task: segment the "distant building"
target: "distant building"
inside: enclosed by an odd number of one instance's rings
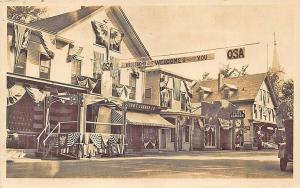
[[[192,92],[191,87],[194,80],[191,79],[161,68],[146,68],[145,99],[145,103],[160,106],[162,107],[160,115],[176,126],[173,129],[160,131],[161,148],[166,150],[187,151],[204,149],[202,148],[200,139],[204,137],[201,134],[201,130],[203,126],[203,120],[200,114],[194,113],[193,112],[191,101],[192,99]]]
[[[242,118],[241,121],[235,121],[229,116],[225,119],[230,126],[229,128],[224,126],[224,122],[214,122],[214,126],[206,122],[205,126],[213,127],[214,128],[213,132],[209,132],[205,131],[205,136],[208,137],[213,133],[213,142],[206,141],[206,146],[210,147],[212,146],[221,149],[224,144],[225,140],[229,140],[225,137],[232,137],[232,145],[234,146],[236,134],[242,133],[241,144],[246,149],[257,148],[257,142],[258,134],[262,135],[265,142],[270,141],[277,128],[276,121],[276,113],[275,109],[278,105],[275,95],[266,73],[248,75],[239,77],[225,78],[219,77],[219,79],[202,81],[197,82],[193,88],[193,96],[192,103],[198,103],[220,101],[228,101],[238,108],[236,109],[245,112],[245,118]]]

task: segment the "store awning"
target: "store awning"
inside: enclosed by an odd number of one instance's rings
[[[158,114],[150,113],[146,113],[127,111],[126,113],[127,124],[132,125],[133,125],[152,126],[170,128],[175,128],[175,125],[172,124],[166,120]],[[120,111],[112,110],[112,123],[122,123],[122,112]]]

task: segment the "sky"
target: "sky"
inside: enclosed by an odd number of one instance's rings
[[[203,72],[209,72],[212,77],[216,77],[218,70],[224,65],[229,63],[233,67],[239,68],[247,64],[249,64],[248,73],[252,74],[257,73],[266,72],[267,66],[272,64],[273,52],[274,31],[276,33],[277,49],[280,63],[284,68],[287,78],[292,78],[294,73],[295,61],[295,9],[294,5],[286,3],[276,4],[223,4],[221,5],[210,5],[206,4],[177,6],[176,5],[152,6],[121,6],[140,38],[150,54],[155,59],[161,59],[167,57],[154,57],[160,55],[197,51],[254,43],[259,43],[254,45],[244,46],[245,50],[245,58],[234,60],[228,60],[226,54],[227,50],[231,48],[171,56],[168,57],[180,57],[212,53],[216,55],[214,60],[173,65],[161,66],[162,67],[185,76],[195,79],[201,79]],[[66,9],[64,6],[60,8],[50,8],[48,14],[54,15],[75,7]]]

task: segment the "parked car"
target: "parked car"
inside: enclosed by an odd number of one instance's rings
[[[280,145],[279,147],[278,158],[280,158],[280,167],[281,171],[285,171],[287,166],[288,162],[293,162],[293,120],[287,120],[284,122],[285,130],[286,142],[281,144]]]

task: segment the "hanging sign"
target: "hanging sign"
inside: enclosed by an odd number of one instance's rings
[[[158,112],[162,109],[159,106],[146,104],[142,103],[128,102],[125,104],[128,110],[143,111],[151,112],[153,113]]]
[[[245,118],[245,111],[243,110],[237,110],[235,111],[230,114],[230,118],[232,119],[239,118]]]
[[[227,57],[229,60],[236,59],[245,58],[245,48],[234,48],[236,49],[231,49],[227,50]]]
[[[121,68],[138,67],[149,67],[157,65],[161,65],[176,64],[193,62],[204,61],[208,60],[212,60],[215,58],[215,54],[213,53],[209,53],[211,54],[206,54],[194,56],[182,57],[165,59],[155,60],[142,61],[132,62],[127,62],[122,64],[121,67]]]

